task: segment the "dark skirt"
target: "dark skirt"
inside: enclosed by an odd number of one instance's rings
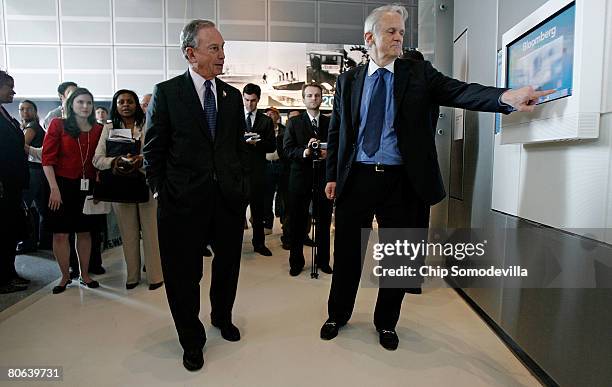
[[[56,176],[56,180],[60,191],[62,202],[59,209],[55,211],[49,209],[47,217],[47,226],[52,233],[71,233],[90,232],[95,229],[95,216],[83,214],[83,208],[86,196],[91,193],[80,190],[80,185],[81,179],[72,179]],[[90,179],[90,186],[94,184]]]

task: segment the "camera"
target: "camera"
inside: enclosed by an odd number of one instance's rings
[[[317,140],[309,144],[308,148],[311,149],[312,153],[312,158],[315,159],[320,159],[321,157],[321,150],[326,150],[327,148],[327,144],[328,143]]]

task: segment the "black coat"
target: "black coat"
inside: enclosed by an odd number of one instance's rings
[[[247,144],[249,165],[251,169],[252,178],[263,180],[266,161],[266,153],[270,153],[276,151],[276,144],[274,126],[271,118],[261,112],[257,112],[252,127],[252,132],[258,133],[260,136],[260,140],[254,145]]]
[[[320,113],[319,119],[318,136],[314,133],[310,119],[306,111],[299,115],[288,120],[283,140],[284,151],[288,159],[291,160],[288,190],[294,192],[307,192],[312,188],[313,171],[312,158],[303,158],[303,154],[311,138],[317,138],[323,142],[325,142],[328,136],[328,127],[331,119]],[[325,179],[325,160],[321,164],[320,179],[322,184]]]
[[[143,149],[147,179],[152,190],[159,193],[159,202],[160,208],[178,213],[194,214],[208,214],[215,204],[212,199],[214,190],[218,185],[228,206],[242,213],[248,197],[248,149],[244,140],[245,124],[241,91],[216,78],[217,104],[217,116],[216,133],[214,141],[209,132],[202,106],[188,71],[183,74],[155,86],[151,102],[147,110],[145,141]]]
[[[432,110],[438,105],[462,108],[471,110],[508,113],[509,109],[498,102],[505,89],[465,83],[445,76],[433,68],[430,62],[407,59],[396,59],[394,67],[394,95],[396,110],[394,129],[397,135],[398,147],[409,179],[420,198],[428,204],[432,205],[442,200],[446,196],[438,163],[435,141],[435,130]],[[362,65],[340,75],[337,81],[333,112],[329,128],[327,168],[327,181],[336,183],[336,198],[340,200],[351,166],[356,156],[356,145],[360,122],[359,112],[364,82],[368,66]]]
[[[22,190],[27,188],[29,183],[29,170],[27,160],[27,156],[24,149],[24,138],[23,133],[20,128],[19,122],[12,118],[9,122],[2,113],[0,116],[0,181],[5,197],[13,199],[20,197]],[[5,108],[0,106],[0,108],[6,112]]]

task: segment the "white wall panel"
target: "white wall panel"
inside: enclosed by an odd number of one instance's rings
[[[164,70],[164,49],[156,47],[147,48],[137,47],[115,47],[115,67],[117,71],[128,70],[133,70],[156,71],[163,74]]]
[[[60,8],[60,15],[63,16],[96,17],[111,17],[111,0],[59,0]]]
[[[131,18],[135,17],[144,18],[163,18],[163,0],[114,0],[114,18],[120,18],[127,17]]]
[[[164,44],[163,23],[157,22],[145,22],[123,21],[115,23],[115,37],[114,42],[117,44],[144,45],[154,45],[163,46]]]
[[[113,67],[112,53],[112,49],[110,46],[104,47],[83,47],[76,46],[74,47],[62,47],[62,65],[64,70],[88,70],[101,70],[112,71]]]
[[[106,44],[110,45],[112,42],[112,37],[111,22],[110,19],[107,21],[77,21],[79,20],[62,21],[61,39],[62,43],[69,44]]]
[[[10,71],[21,70],[49,70],[59,72],[60,67],[59,54],[59,46],[7,46],[7,63]]]
[[[58,12],[56,8],[57,4],[56,0],[4,0],[7,16],[56,16]]]
[[[172,0],[170,1],[166,1],[166,7],[167,11],[166,15],[168,19],[181,19],[187,21],[193,19],[200,19],[215,20],[215,10],[216,0]]]
[[[6,42],[10,44],[58,44],[59,40],[58,33],[58,25],[56,20],[12,20],[10,19],[6,21],[7,25],[7,31]]]
[[[16,99],[27,98],[42,98],[57,99],[57,87],[60,82],[60,73],[59,71],[52,73],[33,73],[30,71],[11,70],[11,75],[15,81],[15,85]]]
[[[187,69],[188,63],[186,59],[184,58],[180,48],[167,48],[167,55],[166,53],[167,61],[167,68],[168,72],[183,72]]]

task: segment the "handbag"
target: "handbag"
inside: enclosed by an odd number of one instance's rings
[[[111,210],[111,203],[103,201],[98,201],[94,199],[93,195],[87,195],[84,202],[83,214],[88,215],[94,215],[109,214]]]
[[[144,203],[149,201],[149,191],[144,174],[138,170],[126,175],[117,175],[113,174],[112,170],[104,170],[99,172],[94,186],[93,195],[94,200],[109,202],[130,203]],[[106,140],[107,152],[107,157],[115,157],[130,154],[140,154],[140,141],[130,142],[122,142]]]

